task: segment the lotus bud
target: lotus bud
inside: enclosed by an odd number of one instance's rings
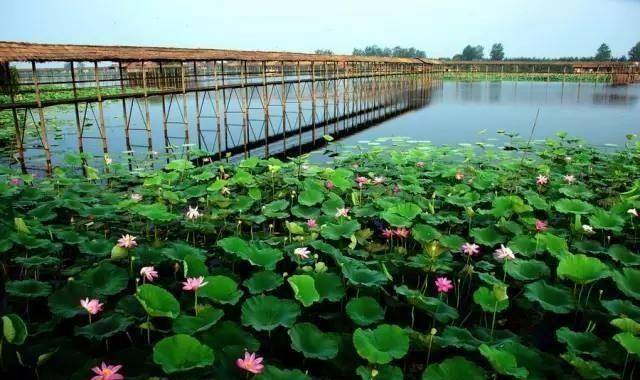
[[[318,254],[314,254],[313,256],[315,260],[316,258],[316,261],[319,257],[319,255]]]
[[[307,265],[300,268],[305,272],[309,272],[313,271],[313,268],[311,266]]]
[[[271,224],[269,224],[269,228],[272,229],[274,228],[274,226],[271,222]]]
[[[285,277],[289,276],[288,275],[288,272],[283,272],[282,276]]]
[[[371,372],[371,377],[373,378],[377,377],[379,373],[377,369],[372,369]]]
[[[432,335],[432,336],[437,334],[437,330],[436,328],[432,328],[430,331],[430,335]]]

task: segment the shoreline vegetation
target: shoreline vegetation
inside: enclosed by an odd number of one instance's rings
[[[0,258],[6,300],[1,309],[3,328],[0,363],[3,372],[15,378],[82,379],[102,373],[142,379],[150,377],[282,380],[338,379],[391,380],[485,379],[491,376],[537,379],[553,378],[634,379],[640,352],[640,170],[640,141],[630,134],[620,151],[603,151],[558,132],[557,138],[531,143],[514,137],[504,149],[486,146],[439,146],[398,138],[371,142],[367,151],[348,151],[333,143],[332,163],[311,164],[306,154],[288,161],[252,158],[235,163],[217,163],[196,167],[189,160],[173,160],[162,169],[133,173],[115,161],[86,179],[74,168],[56,168],[51,178],[35,179],[0,166]]]

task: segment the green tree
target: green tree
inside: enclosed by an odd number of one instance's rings
[[[469,61],[474,60],[480,60],[483,58],[484,54],[484,50],[483,46],[479,45],[478,45],[474,47],[470,45],[467,45],[463,50],[461,55],[461,59]]]
[[[490,59],[492,60],[499,61],[504,59],[504,48],[502,43],[494,43],[492,46],[490,54]]]
[[[628,51],[628,56],[629,60],[634,61],[640,61],[640,42],[638,42],[634,47],[633,46],[629,52]]]
[[[328,49],[316,49],[315,52],[315,54],[322,55],[332,55],[334,54],[332,50]]]
[[[602,43],[599,48],[598,48],[595,56],[594,59],[598,61],[606,61],[611,59],[611,50],[607,44],[606,43]]]
[[[393,49],[389,48],[382,48],[377,45],[371,45],[367,46],[363,49],[354,48],[352,54],[360,56],[379,56],[394,57],[417,58],[422,58],[426,57],[426,53],[413,47],[408,48],[404,48],[399,46],[394,47]]]

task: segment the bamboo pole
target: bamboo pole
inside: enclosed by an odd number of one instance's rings
[[[42,105],[40,89],[37,76],[36,69],[36,65],[35,61],[31,61],[32,75],[32,79],[35,90],[35,98],[37,105],[39,117],[39,132],[42,145],[45,152],[45,168],[47,173],[51,175],[52,169],[52,160],[50,148],[48,141],[47,131],[44,112],[44,109]]]

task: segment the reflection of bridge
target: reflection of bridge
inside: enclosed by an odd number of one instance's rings
[[[11,112],[16,135],[16,155],[23,170],[40,165],[50,172],[58,153],[50,143],[52,132],[48,122],[50,115],[60,111],[52,106],[69,105],[75,138],[73,150],[101,157],[127,150],[151,159],[155,150],[171,152],[180,145],[187,149],[195,145],[218,159],[230,154],[260,154],[265,156],[295,152],[321,144],[325,134],[340,136],[423,105],[429,98],[429,88],[439,83],[440,79],[433,60],[418,59],[196,49],[49,45],[0,42],[0,82],[9,94],[4,102],[0,93],[0,111]],[[9,62],[30,62],[30,75],[21,74],[13,79]],[[26,138],[29,125],[38,133],[35,143]],[[110,122],[117,107],[119,126]],[[115,151],[112,146],[123,146]]]

